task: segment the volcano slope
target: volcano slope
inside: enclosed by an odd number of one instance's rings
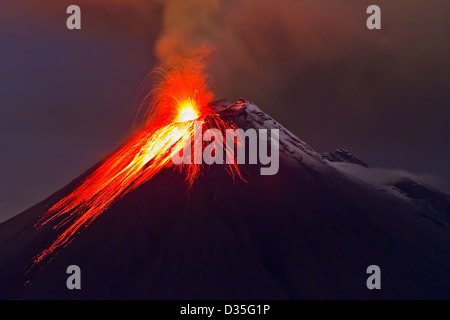
[[[240,99],[235,105],[221,100],[213,108],[241,128],[278,128],[280,132],[280,168],[278,174],[271,176],[260,176],[260,165],[243,165],[245,181],[233,182],[221,165],[206,166],[202,174],[189,190],[182,174],[172,169],[164,169],[152,179],[116,201],[66,247],[61,249],[50,261],[27,272],[35,255],[44,249],[57,236],[54,221],[36,231],[34,225],[42,214],[63,197],[71,192],[95,167],[42,202],[0,225],[0,299],[295,299],[393,299],[450,298],[450,245],[449,224],[450,206],[449,197],[422,185],[427,191],[427,198],[419,201],[372,186],[335,168],[330,161],[312,149],[251,103]],[[66,286],[66,268],[74,264],[81,268],[81,290],[68,290]],[[369,265],[378,265],[381,270],[381,290],[369,290],[366,285]],[[432,201],[439,201],[439,208],[433,207]]]

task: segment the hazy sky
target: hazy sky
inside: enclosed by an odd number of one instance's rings
[[[58,190],[114,149],[129,136],[142,93],[141,85],[146,75],[158,61],[170,59],[174,55],[186,55],[206,51],[217,98],[235,99],[242,97],[252,101],[318,151],[330,151],[342,146],[372,166],[407,170],[419,174],[435,175],[434,183],[449,192],[450,164],[450,58],[450,1],[372,1],[230,0],[226,1],[198,0],[189,1],[113,0],[108,1],[2,0],[0,7],[0,221],[20,212]],[[79,4],[82,10],[82,30],[70,31],[66,29],[66,9],[69,4]],[[382,30],[369,31],[365,26],[368,4],[378,4],[382,10]]]

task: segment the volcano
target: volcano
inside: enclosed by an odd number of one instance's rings
[[[52,207],[77,189],[80,184],[107,160],[102,161],[65,187],[38,204],[0,225],[0,298],[5,299],[409,299],[450,299],[450,235],[449,231],[450,197],[417,181],[405,179],[382,185],[370,184],[357,174],[358,170],[345,170],[350,166],[367,170],[368,164],[342,149],[321,155],[249,101],[241,100],[234,103],[223,100],[212,103],[211,108],[223,119],[242,129],[279,129],[280,165],[277,175],[261,176],[258,165],[242,165],[242,180],[231,179],[223,165],[209,165],[188,188],[183,172],[165,167],[148,180],[118,198],[76,236],[45,263],[30,269],[34,257],[47,248],[58,235],[57,226],[61,219],[50,220],[40,228],[35,227],[36,223]],[[76,264],[81,268],[81,290],[67,290],[67,266]],[[369,265],[378,265],[381,271],[381,290],[369,290],[366,285]]]

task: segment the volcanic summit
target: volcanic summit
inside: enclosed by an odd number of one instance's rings
[[[55,249],[55,253],[46,261],[33,267],[33,257],[46,250],[60,233],[54,228],[64,220],[63,216],[52,219],[37,229],[36,224],[49,209],[75,191],[94,172],[108,160],[101,161],[65,187],[38,204],[0,225],[0,299],[60,299],[64,298],[109,299],[318,299],[450,298],[450,258],[446,253],[450,245],[449,225],[450,211],[450,197],[417,181],[400,181],[388,186],[374,186],[338,166],[340,162],[367,168],[367,164],[344,150],[325,154],[319,154],[252,103],[241,99],[234,103],[221,100],[210,105],[220,118],[242,129],[254,128],[279,129],[280,167],[277,175],[261,176],[257,165],[241,165],[242,179],[232,179],[222,165],[211,165],[200,173],[190,187],[183,172],[165,167],[150,179],[121,194],[99,215],[87,225],[83,225],[70,241]],[[82,270],[82,290],[68,290],[66,286],[66,267],[75,264]],[[369,290],[366,285],[368,265],[378,265],[382,273],[382,290]]]

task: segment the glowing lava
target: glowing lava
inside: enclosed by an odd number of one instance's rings
[[[181,102],[178,120],[180,122],[182,122],[194,120],[198,118],[198,114],[197,113],[195,103],[194,106],[192,100],[189,96],[188,100]]]
[[[115,200],[131,191],[141,184],[149,180],[162,169],[173,166],[171,159],[172,154],[181,151],[195,134],[194,121],[202,121],[204,130],[212,127],[223,130],[235,127],[232,123],[224,121],[207,106],[213,97],[212,93],[207,89],[205,77],[199,68],[190,66],[179,69],[173,68],[166,72],[158,87],[151,92],[154,97],[145,127],[132,138],[128,142],[87,177],[81,183],[74,191],[59,201],[41,216],[35,227],[39,228],[51,221],[57,221],[55,228],[63,230],[52,244],[34,258],[33,265],[46,261],[54,255],[57,250],[69,244],[80,231],[85,228],[112,204]],[[191,186],[200,171],[201,164],[182,165],[178,166],[186,175],[186,180]],[[237,165],[227,165],[226,170],[232,175],[233,179],[237,177],[242,178]]]

